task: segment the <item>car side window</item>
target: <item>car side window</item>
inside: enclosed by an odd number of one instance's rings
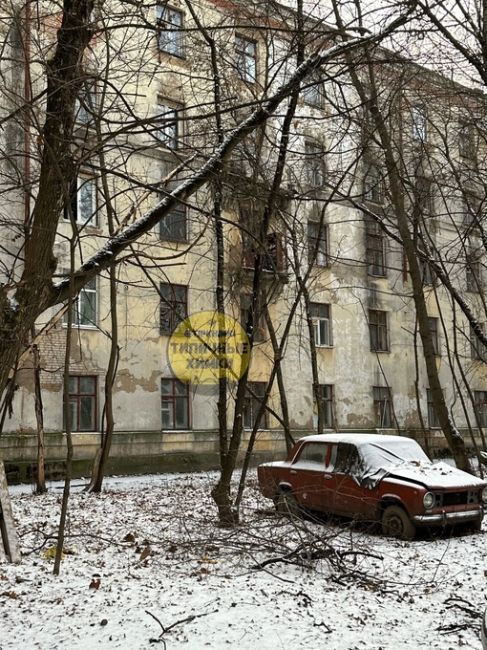
[[[303,462],[307,464],[313,464],[320,468],[324,469],[325,465],[325,460],[327,456],[327,449],[329,445],[325,443],[310,442],[304,444],[298,457],[295,462],[299,463]]]
[[[337,454],[334,471],[340,473],[345,473],[349,474],[357,471],[359,464],[359,457],[357,449],[354,445],[345,443],[338,444]]]

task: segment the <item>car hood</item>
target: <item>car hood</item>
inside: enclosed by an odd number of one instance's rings
[[[434,463],[426,463],[419,461],[409,461],[386,468],[383,478],[392,477],[421,484],[428,488],[435,489],[462,488],[480,488],[486,485],[484,481],[444,462]]]

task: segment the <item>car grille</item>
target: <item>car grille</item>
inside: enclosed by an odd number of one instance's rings
[[[443,507],[460,505],[477,504],[479,503],[479,496],[477,491],[470,491],[435,493],[435,507]]]

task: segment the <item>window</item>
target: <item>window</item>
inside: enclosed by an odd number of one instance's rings
[[[242,80],[251,83],[255,83],[256,79],[256,57],[257,45],[255,41],[249,39],[239,35],[235,35],[235,42],[236,64],[237,73]]]
[[[373,401],[375,422],[375,426],[379,428],[389,428],[393,427],[392,398],[390,388],[381,386],[373,386]]]
[[[76,431],[95,431],[97,419],[97,376],[78,376],[74,375],[69,377],[69,413],[71,430]]]
[[[91,327],[96,326],[97,320],[97,280],[96,277],[90,280],[80,291],[77,296],[73,299],[72,306],[72,326],[86,326]],[[68,319],[67,314],[64,314],[64,323],[66,324]]]
[[[160,125],[155,134],[157,139],[165,146],[171,150],[175,150],[179,148],[181,135],[179,132],[179,115],[182,109],[181,105],[175,105],[169,106],[161,100],[158,100],[157,109],[158,120],[160,120]]]
[[[254,330],[254,342],[261,342],[265,340],[266,336],[266,325],[262,306],[258,305],[256,317],[253,322]],[[247,325],[249,313],[251,305],[251,294],[240,294],[240,324],[245,329]]]
[[[487,349],[485,345],[480,341],[475,332],[471,324],[470,327],[470,344],[471,360],[479,360],[487,362]],[[484,335],[486,328],[484,323],[478,323]]]
[[[243,418],[244,428],[252,430],[256,423],[257,415],[265,395],[265,391],[267,386],[266,382],[248,382],[247,392],[244,403]],[[265,428],[268,426],[267,421],[267,412],[264,412],[263,416],[260,421],[260,428]]]
[[[177,202],[170,212],[159,222],[159,235],[161,240],[179,242],[187,242],[187,206],[183,203]],[[173,182],[167,184],[166,190],[169,194],[177,183]],[[162,192],[158,200],[162,200],[166,194]]]
[[[304,154],[305,178],[308,186],[315,189],[324,187],[325,175],[323,149],[319,144],[311,141],[306,141]]]
[[[434,200],[432,182],[430,178],[423,176],[416,176],[416,189],[415,187],[417,207],[419,212],[422,216],[430,216],[434,214]]]
[[[92,177],[86,176],[78,175],[73,185],[73,188],[70,194],[69,204],[65,205],[63,216],[65,220],[71,220],[71,213],[75,222],[82,224],[90,223],[90,225],[96,225],[97,220],[96,218],[97,214],[96,179]]]
[[[366,258],[368,274],[379,277],[386,277],[386,242],[383,231],[378,223],[373,218],[367,218],[365,223],[366,245]]]
[[[160,330],[161,334],[171,334],[180,322],[187,317],[187,287],[182,285],[168,284],[161,283],[160,288],[160,296],[161,300],[160,309]]]
[[[189,386],[185,384],[177,379],[163,379],[161,381],[161,422],[163,430],[180,430],[189,428]]]
[[[481,427],[487,427],[487,391],[479,391],[475,390],[474,393],[474,405],[475,411]]]
[[[429,317],[428,319],[430,331],[432,336],[433,349],[436,356],[440,356],[439,335],[438,325],[439,323],[439,319],[435,317]]]
[[[309,303],[310,315],[313,323],[314,333],[315,345],[319,347],[332,346],[331,308],[331,304],[315,303]]]
[[[430,389],[427,389],[427,404],[428,426],[431,428],[439,428],[440,426],[439,420],[437,416],[433,401],[432,392]]]
[[[463,224],[465,227],[478,225],[479,219],[482,206],[480,198],[470,191],[465,191],[463,194],[462,204],[463,220]]]
[[[364,186],[363,191],[365,200],[377,204],[381,204],[384,202],[385,194],[384,180],[378,166],[374,163],[367,163],[364,179]]]
[[[358,468],[360,463],[360,459],[357,448],[356,446],[348,443],[339,443],[337,447],[337,452],[334,470],[337,473],[354,473]]]
[[[309,263],[324,267],[328,266],[329,262],[329,258],[328,254],[329,248],[328,226],[322,222],[308,221],[307,231],[308,239],[308,257]]]
[[[324,103],[324,87],[322,82],[316,80],[308,83],[302,88],[302,96],[304,103],[310,106],[321,108]]]
[[[428,261],[424,259],[420,259],[420,269],[423,285],[433,285],[435,282],[435,274]]]
[[[479,252],[471,248],[466,254],[466,290],[469,292],[479,293],[482,286],[482,271]]]
[[[184,57],[183,26],[183,12],[166,5],[158,5],[156,9],[159,33],[158,40],[159,50],[172,55],[180,57]]]
[[[476,138],[475,128],[473,124],[465,123],[461,123],[459,130],[459,152],[460,156],[471,161],[475,158]]]
[[[371,351],[383,352],[389,350],[387,318],[387,312],[378,310],[369,310],[369,321],[370,347]]]
[[[412,131],[412,136],[413,140],[425,143],[427,140],[427,114],[425,106],[415,106],[411,108]]]
[[[321,409],[323,424],[324,428],[332,428],[335,426],[334,409],[334,385],[323,384],[319,386],[320,392],[320,403],[317,407]]]
[[[76,101],[75,116],[76,122],[87,126],[92,124],[97,105],[97,98],[96,85],[93,80],[85,79],[83,82],[79,95]]]
[[[328,445],[323,443],[313,442],[305,443],[302,447],[297,462],[304,462],[307,464],[313,464],[323,469],[325,468],[325,461],[328,449]]]
[[[243,247],[242,251],[243,255],[242,264],[243,268],[250,269],[254,269],[256,255],[260,253],[262,256],[262,269],[269,272],[282,273],[286,272],[286,255],[282,236],[277,233],[269,233],[266,237],[265,246],[260,246],[256,238],[249,233],[242,233],[242,239]]]
[[[160,221],[160,240],[178,242],[187,242],[187,215],[186,206],[183,204],[178,202],[174,208]]]

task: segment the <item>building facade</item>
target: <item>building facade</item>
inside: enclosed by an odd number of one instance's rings
[[[168,358],[169,336],[186,315],[218,308],[217,289],[223,264],[225,310],[247,328],[257,256],[263,270],[253,314],[253,348],[243,416],[244,440],[250,435],[277,358],[282,358],[257,435],[256,458],[283,455],[285,428],[296,437],[318,430],[396,432],[414,435],[435,451],[444,445],[426,375],[413,298],[414,289],[396,227],[390,174],[377,124],[358,88],[376,93],[394,154],[401,162],[400,190],[418,245],[436,364],[451,417],[458,429],[482,444],[482,429],[487,423],[487,381],[483,345],[426,258],[440,263],[480,324],[487,320],[483,294],[484,256],[483,223],[485,146],[482,140],[483,98],[409,62],[380,56],[352,64],[344,57],[329,60],[302,83],[294,105],[286,102],[268,121],[241,141],[213,178],[131,246],[112,274],[105,270],[73,297],[69,381],[69,409],[78,473],[87,473],[104,429],[105,381],[116,314],[117,368],[113,392],[115,429],[110,468],[126,471],[215,467],[218,462],[218,386],[185,384],[174,376]],[[126,28],[122,8],[93,14],[94,36],[85,61],[73,143],[76,182],[67,190],[55,247],[59,280],[107,243],[111,235],[140,218],[177,185],[196,174],[222,139],[294,73],[300,55],[296,47],[299,22],[293,11],[276,4],[264,10],[245,4],[204,0],[189,11],[185,2],[161,3],[136,10]],[[8,243],[3,252],[5,282],[17,277],[23,265],[16,238],[35,198],[39,168],[37,123],[42,123],[42,99],[19,124],[14,107],[42,94],[45,82],[44,68],[60,17],[48,11],[35,26],[21,21],[17,41],[10,31],[3,36],[20,66],[11,65],[11,129],[2,166],[2,228]],[[44,313],[32,335],[40,356],[39,368],[48,461],[54,474],[61,469],[65,452],[63,386],[68,308],[64,303]],[[1,452],[13,479],[33,473],[36,450],[36,364],[32,349],[25,350],[13,379],[11,399],[4,400]],[[302,33],[307,50],[325,51],[338,41],[333,31],[309,17]],[[275,188],[283,135],[289,129],[282,177]],[[236,385],[228,383],[228,422],[232,422]],[[263,234],[261,224],[270,210],[269,225]],[[23,178],[19,188],[12,180],[15,172]]]

